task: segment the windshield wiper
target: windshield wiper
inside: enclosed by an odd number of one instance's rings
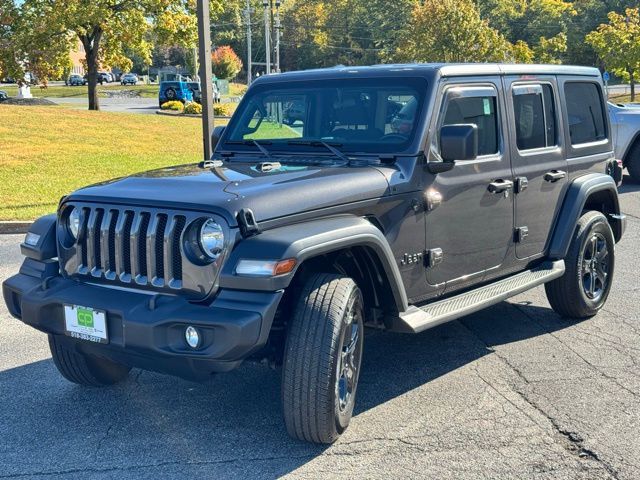
[[[245,140],[229,140],[225,142],[225,144],[236,145],[252,145],[258,148],[263,155],[269,158],[272,158],[272,156],[268,150],[262,145],[265,144],[269,145],[273,142],[267,141],[263,141],[262,143],[254,139],[247,139]]]
[[[306,141],[300,140],[289,140],[286,144],[293,145],[301,145],[318,146],[322,146],[329,150],[333,154],[344,161],[349,162],[349,158],[342,152],[336,148],[343,145],[338,143],[332,144],[319,140]]]

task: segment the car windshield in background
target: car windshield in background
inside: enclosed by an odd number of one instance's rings
[[[369,153],[401,151],[407,148],[414,139],[427,85],[425,80],[410,78],[381,78],[377,79],[354,79],[335,81],[320,81],[288,83],[272,83],[257,87],[250,91],[232,120],[225,140],[228,147],[250,149],[255,140],[268,145],[270,151],[293,151],[312,146],[322,146],[322,142],[339,147],[341,151]]]

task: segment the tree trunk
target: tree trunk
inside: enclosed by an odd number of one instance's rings
[[[94,62],[91,65],[87,60],[88,72],[88,100],[89,110],[99,110],[99,100],[97,88],[98,68],[96,62]]]
[[[99,56],[98,55],[102,31],[97,25],[90,35],[83,35],[79,36],[85,51],[85,58],[87,66],[88,94],[88,106],[89,110],[99,110],[99,100],[97,88],[99,63],[98,60]]]
[[[628,71],[630,79],[630,101],[633,102],[635,101],[635,76],[634,78],[635,71],[631,69],[628,70]]]

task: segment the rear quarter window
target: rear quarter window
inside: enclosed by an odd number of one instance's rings
[[[567,82],[564,88],[567,107],[567,118],[571,144],[577,145],[607,140],[607,131],[604,108],[601,91],[598,84],[591,82]]]

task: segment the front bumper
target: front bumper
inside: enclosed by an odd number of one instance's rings
[[[283,292],[252,292],[222,289],[211,305],[192,304],[180,297],[160,294],[154,295],[81,283],[58,276],[45,280],[30,275],[23,270],[3,283],[3,294],[10,313],[30,326],[47,333],[57,335],[65,335],[64,304],[80,305],[106,311],[109,344],[99,344],[75,339],[77,348],[86,353],[103,357],[135,367],[158,371],[191,379],[204,379],[214,372],[228,371],[239,365],[243,359],[260,349],[267,341],[274,315]],[[190,349],[184,339],[184,330],[189,324],[199,328],[203,339],[197,350]]]

